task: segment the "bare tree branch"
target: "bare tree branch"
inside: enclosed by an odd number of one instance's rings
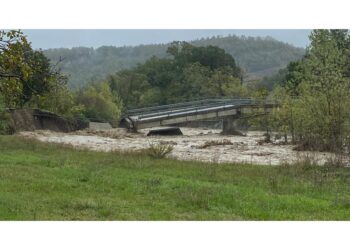
[[[0,77],[7,78],[20,78],[20,76],[12,73],[0,72]]]

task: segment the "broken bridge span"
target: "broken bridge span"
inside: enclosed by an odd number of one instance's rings
[[[121,121],[120,125],[134,131],[139,129],[163,126],[169,126],[194,121],[198,121],[212,119],[223,119],[223,134],[230,134],[235,132],[233,122],[237,119],[251,115],[268,114],[277,104],[263,100],[255,100],[248,98],[244,99],[238,98],[212,98],[214,99],[209,99],[165,105],[156,106],[134,109],[129,109]],[[260,109],[260,113],[256,112]]]

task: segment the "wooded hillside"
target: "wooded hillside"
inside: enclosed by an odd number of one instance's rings
[[[163,58],[168,56],[166,52],[170,44],[159,44],[157,45],[143,45],[132,47],[125,47],[103,46],[96,49],[84,47],[80,47],[69,49],[64,48],[45,50],[44,53],[53,63],[57,62],[61,57],[63,60],[61,64],[63,73],[69,74],[69,86],[74,88],[86,85],[88,82],[100,80],[111,74],[123,69],[128,69],[137,66],[138,63],[143,63],[153,56]],[[190,42],[196,46],[205,46],[212,45],[221,48],[234,57],[237,63],[246,73],[250,77],[258,77],[267,76],[275,73],[280,69],[284,67],[290,62],[300,59],[305,53],[304,49],[295,47],[291,45],[275,40],[269,37],[263,38],[230,36],[226,37],[219,37],[205,38]]]

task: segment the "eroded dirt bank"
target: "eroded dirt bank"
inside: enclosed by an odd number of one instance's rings
[[[224,136],[219,134],[221,130],[194,128],[181,128],[183,136],[157,136],[147,137],[146,135],[149,130],[145,129],[136,134],[128,133],[123,129],[115,129],[100,131],[94,131],[86,130],[69,133],[61,133],[48,131],[20,132],[19,135],[25,137],[34,138],[40,141],[45,142],[59,143],[68,144],[78,148],[85,148],[98,151],[112,151],[116,150],[125,151],[134,151],[147,148],[152,144],[160,143],[173,145],[174,149],[169,157],[185,160],[193,160],[222,163],[225,162],[241,162],[266,165],[277,165],[283,163],[293,163],[303,158],[308,157],[322,164],[334,156],[330,153],[318,152],[300,152],[294,151],[292,145],[282,145],[277,142],[271,143],[260,143],[263,139],[263,132],[248,132],[247,136]],[[215,145],[203,147],[206,143],[213,141],[224,141],[230,145]]]

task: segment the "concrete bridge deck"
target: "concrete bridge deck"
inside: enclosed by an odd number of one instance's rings
[[[240,117],[245,114],[250,113],[255,109],[263,107],[265,113],[270,111],[273,108],[274,104],[250,99],[240,99],[234,98],[230,99],[226,98],[227,99],[208,99],[197,101],[180,103],[176,104],[156,106],[137,109],[128,110],[126,115],[122,120],[121,125],[129,128],[135,131],[144,128],[173,125],[186,122],[204,120],[216,118],[224,118],[224,132],[229,133],[230,130],[233,130],[233,120]]]

